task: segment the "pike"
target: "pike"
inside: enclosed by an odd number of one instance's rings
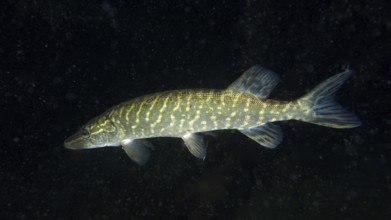
[[[291,101],[281,101],[266,99],[280,80],[276,73],[257,65],[249,69],[226,89],[222,90],[208,89],[180,90],[167,91],[138,97],[110,108],[101,115],[91,120],[75,134],[65,140],[64,147],[70,149],[88,149],[109,146],[121,146],[128,156],[139,165],[144,165],[150,156],[150,149],[154,147],[144,139],[155,137],[175,137],[182,138],[190,153],[201,159],[205,159],[207,146],[203,137],[203,133],[217,130],[230,129],[236,129],[262,146],[269,148],[274,148],[282,142],[283,136],[280,126],[272,122],[287,120],[297,120],[334,128],[354,128],[362,124],[354,114],[348,112],[334,100],[335,93],[353,72],[348,69],[327,79],[301,98]]]

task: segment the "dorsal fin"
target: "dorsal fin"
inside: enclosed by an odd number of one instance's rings
[[[279,78],[277,74],[270,70],[266,68],[262,67],[258,65],[254,65],[245,72],[235,81],[227,89],[234,90],[249,93],[258,97],[262,99],[266,99],[274,88],[279,82]]]

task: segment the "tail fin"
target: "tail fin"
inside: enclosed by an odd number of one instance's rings
[[[348,69],[343,72],[335,75],[320,84],[307,94],[299,100],[299,103],[304,103],[305,108],[310,108],[310,113],[302,119],[307,122],[319,125],[336,128],[351,128],[360,126],[361,124],[360,120],[353,114],[345,110],[341,105],[337,103],[334,99],[335,94],[340,87],[349,77],[353,72]]]

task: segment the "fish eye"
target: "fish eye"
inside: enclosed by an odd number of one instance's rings
[[[86,128],[84,128],[81,130],[81,134],[84,136],[89,136],[90,133],[89,132]]]

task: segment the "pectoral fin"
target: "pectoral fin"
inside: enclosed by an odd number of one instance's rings
[[[142,140],[130,140],[126,139],[121,142],[122,148],[130,158],[138,164],[140,165],[144,165],[148,160],[150,156],[150,148],[153,148],[152,143],[151,145],[148,141]]]
[[[201,159],[205,159],[207,150],[207,146],[201,134],[193,133],[192,134],[188,134],[182,137],[186,146],[190,152],[190,153],[196,157]]]
[[[283,137],[283,134],[281,129],[280,126],[270,123],[266,123],[260,126],[248,129],[243,129],[239,131],[244,134],[261,145],[270,148],[274,148],[278,146],[282,141]]]

